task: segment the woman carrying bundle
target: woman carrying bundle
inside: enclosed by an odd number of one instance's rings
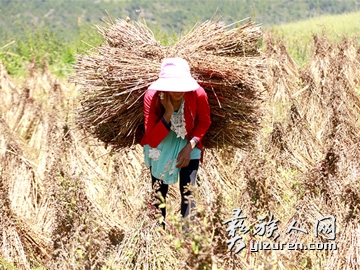
[[[187,198],[191,195],[191,191],[186,188],[187,184],[195,185],[197,171],[199,166],[199,162],[203,157],[202,139],[205,134],[211,125],[210,112],[207,95],[203,88],[199,85],[191,75],[188,63],[183,58],[167,58],[162,62],[160,75],[159,79],[152,83],[146,92],[144,98],[144,117],[145,133],[140,144],[144,146],[144,158],[146,166],[150,168],[152,180],[152,186],[158,198],[165,204],[168,185],[174,184],[179,180],[181,196],[181,214],[184,218],[193,215],[189,212],[194,206],[194,201]],[[166,213],[166,207],[161,208],[162,215],[165,219]],[[154,205],[159,207],[160,202]]]

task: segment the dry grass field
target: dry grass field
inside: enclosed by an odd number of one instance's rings
[[[227,151],[220,149],[206,150],[204,160],[199,171],[195,195],[198,213],[191,232],[185,235],[181,230],[178,186],[171,187],[167,202],[168,214],[166,231],[158,227],[158,214],[147,204],[151,199],[151,187],[149,174],[143,163],[142,148],[138,145],[112,152],[101,143],[87,135],[74,124],[74,111],[77,106],[77,89],[73,84],[57,79],[47,70],[41,71],[35,66],[29,67],[31,76],[20,82],[10,77],[4,66],[0,65],[0,269],[356,269],[360,268],[360,87],[360,50],[350,38],[336,43],[321,35],[314,36],[314,51],[308,63],[302,68],[296,65],[281,40],[266,32],[264,37],[267,66],[265,99],[263,105],[265,113],[261,123],[262,128],[254,147],[246,151],[238,149]],[[226,222],[233,217],[233,211],[240,208],[245,216],[244,225],[250,230],[245,233],[239,225],[237,233],[246,247],[235,255],[239,240],[231,251],[226,241],[231,239]],[[259,250],[255,252],[251,247],[255,242],[302,243],[307,248],[312,242],[315,250],[289,250],[286,246],[277,250]],[[336,226],[315,236],[314,229],[316,222],[329,215],[336,217]],[[265,216],[266,233],[257,231]],[[330,250],[325,243],[336,243],[336,250]],[[267,234],[275,223],[277,227],[273,235]],[[335,240],[328,240],[330,233],[336,234]],[[302,230],[288,230],[294,226]],[[280,236],[274,240],[276,232]]]

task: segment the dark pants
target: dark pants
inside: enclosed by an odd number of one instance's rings
[[[189,214],[191,209],[195,207],[195,201],[188,198],[191,194],[191,190],[190,192],[186,187],[188,184],[192,185],[196,185],[196,177],[199,165],[199,160],[195,159],[190,161],[188,167],[181,168],[180,173],[180,181],[179,181],[181,196],[181,215],[186,218]],[[153,205],[159,209],[159,205],[163,203],[165,204],[167,192],[168,192],[168,185],[163,183],[163,181],[158,179],[151,175],[152,179],[152,186],[157,197],[159,198],[161,194],[162,199]],[[160,207],[161,212],[164,219],[166,215],[166,207]]]

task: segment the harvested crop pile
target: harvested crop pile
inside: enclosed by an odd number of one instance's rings
[[[102,46],[93,49],[86,55],[78,56],[76,67],[76,75],[72,80],[82,88],[79,100],[81,104],[77,117],[79,125],[101,141],[115,148],[131,145],[138,142],[142,135],[141,128],[143,120],[142,106],[143,102],[143,96],[149,85],[158,78],[161,61],[167,57],[182,57],[188,61],[194,77],[208,94],[213,124],[210,128],[204,143],[208,148],[233,146],[243,148],[250,146],[259,130],[260,124],[262,93],[264,89],[263,83],[266,70],[265,59],[259,51],[260,40],[263,34],[260,27],[251,22],[238,27],[231,25],[224,26],[215,20],[196,25],[188,34],[180,38],[175,45],[167,47],[163,46],[156,40],[151,32],[144,24],[137,22],[131,23],[124,20],[117,20],[116,23],[109,23],[107,27],[98,27],[106,42]]]

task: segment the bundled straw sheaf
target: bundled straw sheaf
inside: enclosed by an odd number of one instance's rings
[[[101,46],[90,51],[88,55],[79,55],[76,67],[76,75],[72,80],[81,87],[80,104],[77,120],[80,126],[89,132],[95,137],[116,149],[120,147],[129,146],[138,143],[143,133],[143,96],[149,85],[158,78],[161,62],[165,57],[182,57],[188,61],[191,69],[191,73],[208,94],[211,110],[212,124],[204,141],[204,145],[209,148],[233,146],[243,148],[251,145],[259,129],[261,113],[260,107],[264,88],[265,59],[258,50],[262,33],[261,28],[250,22],[238,27],[231,25],[224,26],[217,20],[211,20],[197,25],[186,35],[180,38],[175,45],[167,47],[161,45],[154,37],[151,31],[143,24],[139,22],[129,22],[125,20],[118,20],[114,23],[109,23],[107,27],[99,27],[99,31],[105,39],[105,43]]]

